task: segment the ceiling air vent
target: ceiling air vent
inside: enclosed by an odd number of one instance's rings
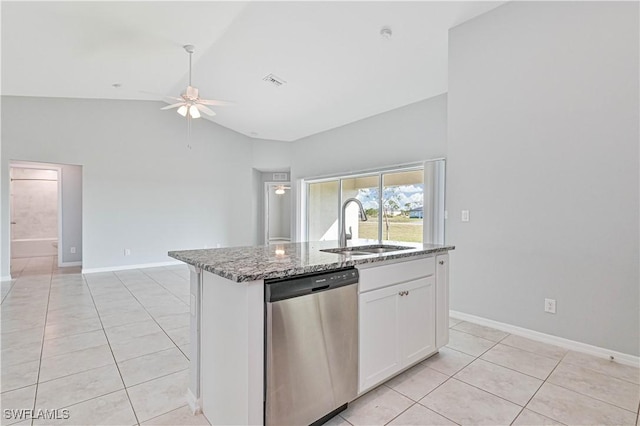
[[[277,87],[279,87],[285,84],[287,82],[286,81],[279,77],[274,75],[275,74],[270,74],[264,77],[263,76],[263,81],[265,81]]]
[[[273,175],[272,179],[275,181],[287,181],[288,179],[288,174],[286,173],[273,173]]]

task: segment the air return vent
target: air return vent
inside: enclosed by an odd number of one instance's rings
[[[263,81],[265,81],[277,87],[279,87],[285,84],[287,82],[286,81],[279,77],[274,75],[275,74],[270,74],[264,77],[263,76]]]
[[[273,173],[272,179],[274,180],[272,181],[288,181],[288,174],[286,173]]]

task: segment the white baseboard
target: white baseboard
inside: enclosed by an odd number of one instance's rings
[[[0,277],[0,281],[9,281],[13,278],[9,275],[8,276],[4,276]]]
[[[202,408],[201,399],[197,399],[190,389],[187,389],[186,399],[192,413],[194,415],[200,414],[202,412]]]
[[[636,367],[640,367],[640,357],[615,351],[552,335],[484,318],[456,311],[450,310],[450,316],[459,319],[469,322],[493,328],[533,340],[553,345],[607,359],[613,359],[619,363]]]
[[[96,268],[83,268],[82,271],[83,274],[87,274],[103,272],[107,272],[123,270],[138,269],[167,266],[177,265],[184,264],[183,262],[175,260],[176,261],[172,261],[162,262],[141,264],[116,266]]]
[[[82,266],[82,261],[76,261],[74,262],[62,262],[57,266],[60,267],[69,267]]]

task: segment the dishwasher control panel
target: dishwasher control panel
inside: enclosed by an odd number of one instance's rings
[[[357,268],[348,268],[329,272],[278,279],[269,280],[265,280],[265,302],[273,302],[329,290],[347,285],[357,284],[359,276]]]

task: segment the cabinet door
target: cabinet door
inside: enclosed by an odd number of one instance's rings
[[[436,344],[439,349],[448,344],[449,340],[449,254],[443,254],[436,257],[436,296],[437,300],[436,325]]]
[[[382,381],[402,368],[400,352],[398,302],[400,297],[398,294],[402,285],[393,286],[361,294],[359,300],[359,338],[360,342],[359,373],[359,393]]]
[[[408,282],[401,285],[403,293],[399,298],[400,326],[402,364],[407,365],[417,361],[436,351],[435,338],[435,280],[432,276]]]

